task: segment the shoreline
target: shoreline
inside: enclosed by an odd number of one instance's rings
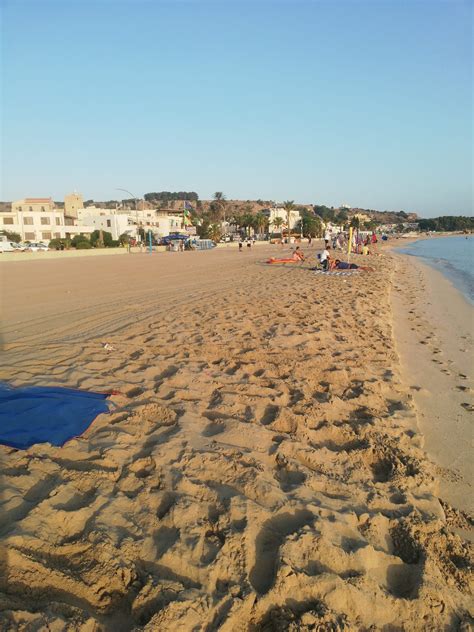
[[[393,301],[394,333],[404,381],[411,388],[417,410],[419,428],[424,437],[424,447],[428,455],[437,464],[439,479],[440,497],[456,509],[473,516],[472,471],[470,443],[472,435],[472,390],[473,382],[471,357],[473,329],[473,308],[469,301],[450,279],[419,258],[395,251],[397,275],[402,275],[405,285],[395,282],[392,293]],[[463,529],[463,535],[472,540],[474,534]]]
[[[474,296],[470,296],[469,287],[469,283],[466,279],[466,273],[458,268],[450,268],[446,266],[447,260],[439,256],[435,258],[414,252],[403,252],[403,249],[419,242],[432,241],[432,238],[418,239],[414,241],[410,240],[405,246],[396,246],[392,250],[397,254],[410,258],[414,258],[437,273],[441,273],[444,278],[448,280],[455,289],[462,294],[467,303],[474,307]],[[444,238],[457,238],[474,239],[474,236],[468,236],[457,234],[443,235]]]

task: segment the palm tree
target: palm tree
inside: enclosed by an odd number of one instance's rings
[[[223,192],[216,192],[213,197],[214,206],[218,208],[223,217],[223,220],[225,223],[226,219],[226,212],[225,214],[227,202],[226,198]]]
[[[350,226],[356,229],[359,229],[360,227],[360,218],[356,216],[353,216],[350,222]]]
[[[254,224],[254,216],[252,213],[248,212],[249,213],[244,213],[241,217],[241,223],[242,227],[246,229],[246,234],[249,238],[250,234],[250,229]]]
[[[216,223],[214,223],[209,225],[208,230],[208,234],[210,238],[211,239],[216,242],[219,241],[222,235],[222,231],[220,225]]]
[[[274,227],[276,227],[277,231],[278,232],[279,232],[278,229],[283,225],[284,221],[281,217],[275,217],[271,222]]]
[[[288,243],[290,243],[290,226],[291,212],[294,211],[295,207],[294,201],[285,201],[283,204],[283,208],[284,208],[287,214],[287,221],[288,239]]]
[[[234,211],[232,215],[229,218],[229,222],[230,224],[239,228],[241,227],[241,215],[238,211]]]
[[[259,212],[254,218],[254,224],[261,235],[262,231],[263,230],[264,230],[268,224],[268,218],[261,212]]]

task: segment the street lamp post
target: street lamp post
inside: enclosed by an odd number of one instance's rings
[[[136,217],[137,233],[138,239],[140,236],[138,229],[138,211],[137,204],[138,198],[131,192],[125,189],[121,188],[119,188],[115,189],[124,192],[125,192],[130,195],[131,195],[134,200],[135,206]]]

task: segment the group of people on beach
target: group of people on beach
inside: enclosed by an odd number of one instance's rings
[[[246,243],[246,247],[250,249],[255,243],[255,238],[251,239],[249,238],[245,240],[245,242],[241,239],[239,240],[238,245],[239,252],[242,252],[244,243]]]
[[[367,271],[373,270],[367,266],[363,266],[345,261],[343,261],[337,258],[332,258],[329,251],[331,246],[327,245],[320,256],[320,262],[323,269],[327,271],[336,270],[352,270],[359,269]]]
[[[341,260],[341,259],[332,257],[330,251],[331,247],[326,240],[323,252],[318,256],[321,267],[324,271],[341,270],[358,270],[371,271],[372,268]],[[272,257],[265,263],[272,264],[277,264],[296,263],[305,261],[306,258],[299,246],[296,246],[290,257]],[[370,254],[367,252],[363,252],[360,254]],[[365,243],[364,247],[368,248]]]

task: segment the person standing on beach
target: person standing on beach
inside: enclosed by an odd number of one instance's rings
[[[312,238],[310,234],[308,237],[308,246],[310,247],[312,243]]]
[[[242,239],[240,239],[238,244],[239,252],[242,252],[243,246]]]
[[[338,250],[343,250],[344,242],[344,237],[342,232],[340,232],[337,237],[337,239],[336,241]]]

